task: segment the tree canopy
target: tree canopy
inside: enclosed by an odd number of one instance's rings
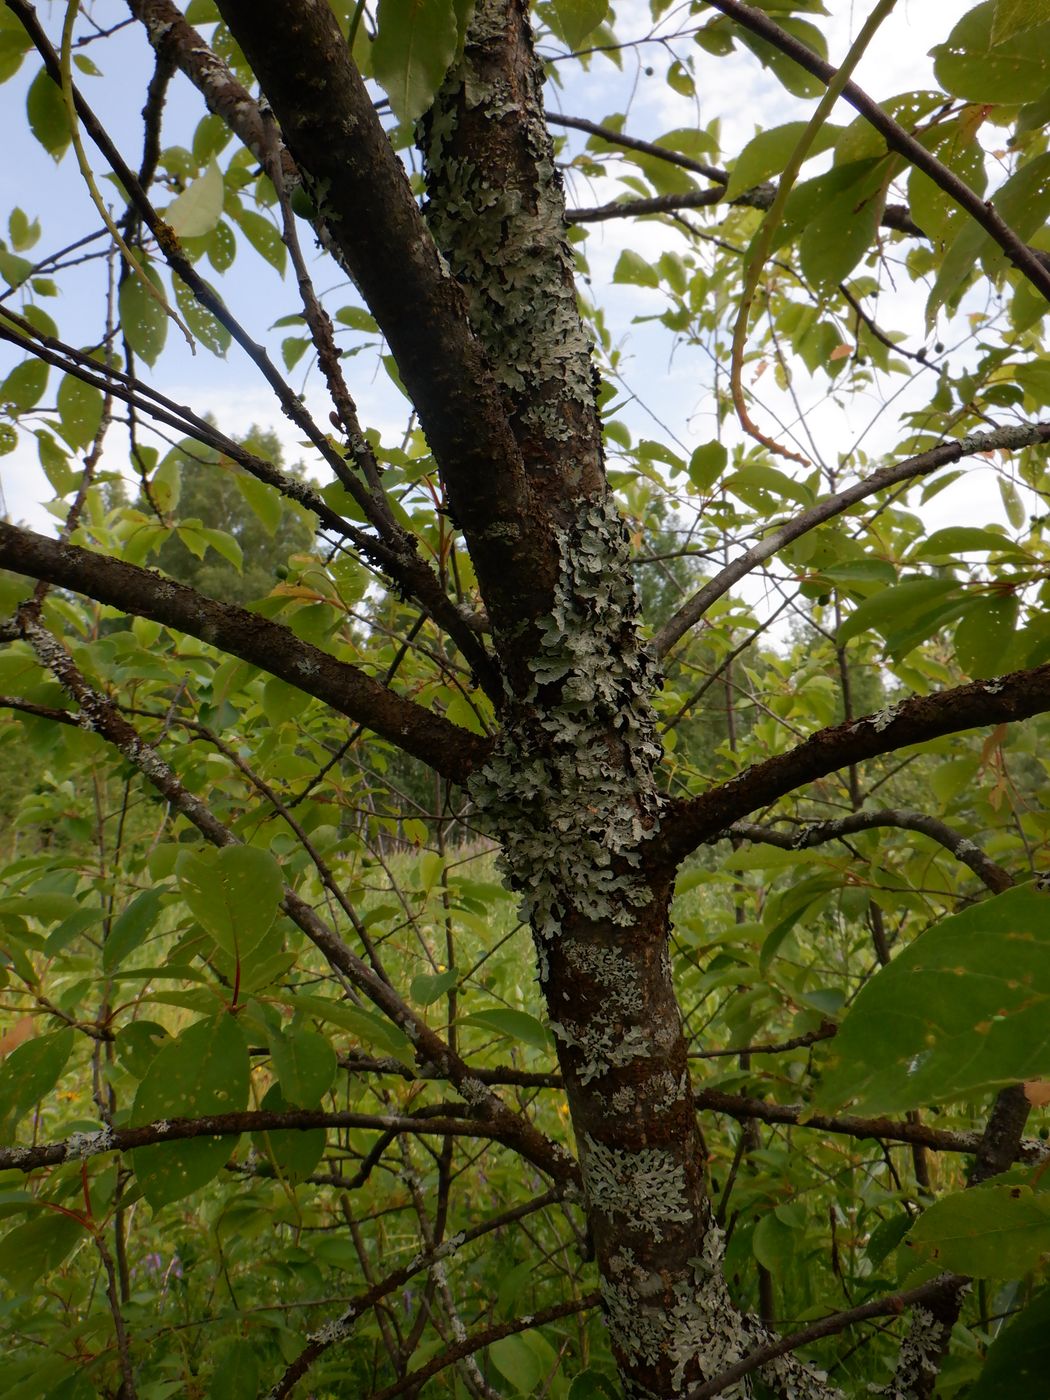
[[[311,0],[68,1],[50,13],[10,0],[0,5],[0,99],[29,156],[0,224],[0,462],[43,471],[46,515],[0,523],[0,1386],[14,1400],[402,1396],[968,1400],[1035,1394],[1047,1369],[1050,822],[1046,801],[1050,644],[1045,318],[1050,298],[1050,7],[1042,0],[946,6],[929,88],[871,93],[856,81],[874,44],[909,45],[907,7],[873,0],[850,18],[816,0],[655,0],[614,9],[604,0]],[[237,409],[248,364],[273,407]]]

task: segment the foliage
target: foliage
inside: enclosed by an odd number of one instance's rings
[[[96,189],[85,226],[36,208],[30,179],[0,241],[0,455],[43,469],[58,538],[0,521],[0,1298],[0,1388],[10,1398],[503,1395],[968,1396],[1028,1395],[1044,1371],[1050,1214],[1045,1178],[1047,767],[1050,649],[1045,313],[1050,287],[1049,10],[1040,0],[988,0],[946,17],[931,88],[874,101],[852,86],[827,120],[810,120],[843,28],[818,0],[615,12],[602,0],[354,5],[132,0],[127,27],[72,1],[62,36],[21,0],[0,6],[0,83],[48,173]],[[750,135],[711,112],[640,139],[655,113],[593,105],[636,53],[667,104],[685,112],[721,64],[767,79],[785,118]],[[217,383],[246,355],[290,424],[303,465],[286,469],[275,431],[238,435],[182,400],[180,330]],[[622,325],[633,314],[636,336],[696,373],[703,414],[636,379]],[[143,131],[104,128],[96,92],[137,81],[146,97]]]

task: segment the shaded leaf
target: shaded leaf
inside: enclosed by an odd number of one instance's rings
[[[249,1060],[243,1033],[233,1016],[223,1012],[216,1016],[195,1022],[174,1039],[163,1044],[140,1083],[128,1122],[133,1126],[170,1118],[191,1118],[242,1110],[247,1106],[249,1087]],[[131,1153],[132,1165],[146,1198],[155,1210],[202,1187],[219,1173],[237,1143],[235,1135],[223,1137],[198,1138],[140,1148]]]
[[[829,1066],[815,1099],[821,1109],[833,1111],[854,1100],[862,1114],[892,1113],[1050,1074],[1050,896],[1027,884],[994,897],[941,921],[881,969],[858,993],[834,1041]]]
[[[910,1256],[909,1272],[915,1261],[977,1278],[1017,1278],[1032,1269],[1050,1248],[1050,1194],[1034,1192],[1029,1186],[989,1184],[956,1193],[931,1203],[911,1228],[901,1247],[906,1259]]]

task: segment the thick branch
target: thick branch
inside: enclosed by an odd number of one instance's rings
[[[798,1332],[770,1340],[724,1371],[689,1392],[686,1400],[706,1400],[721,1394],[743,1377],[774,1360],[824,1337],[836,1334],[857,1323],[882,1316],[897,1316],[909,1308],[925,1302],[954,1281],[954,1276],[944,1275],[912,1289],[888,1295],[853,1308],[825,1316]]]
[[[486,758],[488,742],[384,688],[364,671],[298,639],[290,630],[235,605],[219,602],[151,571],[0,522],[0,567],[66,587],[133,615],[146,617],[192,635],[289,682],[370,729],[454,781],[461,782]]]
[[[285,141],[356,282],[389,343],[432,450],[449,488],[452,509],[465,532],[493,620],[511,625],[523,614],[522,581],[535,577],[542,553],[526,524],[532,516],[522,460],[497,386],[469,325],[462,292],[441,261],[404,171],[382,126],[331,9],[325,5],[289,6],[281,0],[219,0],[218,8],[247,57],[280,122]],[[556,568],[552,542],[547,545],[549,569]]]
[[[911,830],[921,833],[942,846],[970,868],[989,889],[997,894],[1012,886],[1013,880],[1009,872],[985,855],[973,840],[954,831],[939,819],[918,811],[887,809],[876,811],[859,811],[840,818],[806,824],[789,833],[762,825],[743,822],[734,823],[723,835],[775,846],[787,850],[807,849],[857,832],[886,827]]]
[[[694,1095],[697,1109],[724,1114],[740,1122],[752,1120],[856,1138],[918,1145],[936,1151],[970,1154],[977,1152],[984,1138],[983,1132],[939,1129],[924,1123],[881,1118],[868,1118],[852,1115],[830,1116],[810,1113],[804,1105],[787,1105],[747,1096],[729,1094],[716,1089],[701,1089]],[[1010,1156],[998,1170],[1004,1170],[1015,1160],[1034,1163],[1045,1160],[1050,1154],[1050,1147],[1036,1139],[1024,1139],[1012,1147]]]
[[[652,858],[657,866],[674,868],[687,854],[751,812],[837,769],[946,735],[989,725],[1016,722],[1050,710],[1050,667],[1050,662],[1034,669],[1015,672],[991,680],[974,682],[929,696],[912,696],[877,713],[820,731],[787,752],[754,765],[698,797],[674,802],[653,844]]]
[[[653,637],[652,648],[658,657],[664,656],[687,631],[703,617],[707,609],[743,577],[788,544],[877,492],[910,479],[918,478],[964,457],[995,450],[1015,450],[1050,441],[1050,421],[1033,424],[1003,427],[944,443],[923,453],[882,469],[794,516],[722,570],[683,605]]]

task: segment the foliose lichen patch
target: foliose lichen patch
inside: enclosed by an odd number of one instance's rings
[[[636,598],[629,566],[629,540],[613,499],[583,499],[573,523],[558,534],[560,569],[550,613],[539,622],[540,643],[529,664],[533,679],[526,695],[508,698],[506,723],[490,760],[470,781],[470,790],[484,822],[503,844],[506,874],[523,896],[522,917],[530,921],[542,949],[543,940],[556,937],[570,909],[590,919],[628,927],[653,896],[639,869],[639,847],[657,830],[660,802],[653,773],[660,756],[649,699],[656,682],[655,664],[640,643],[635,625]],[[614,957],[594,968],[626,1004],[637,995],[632,983],[617,984]]]

